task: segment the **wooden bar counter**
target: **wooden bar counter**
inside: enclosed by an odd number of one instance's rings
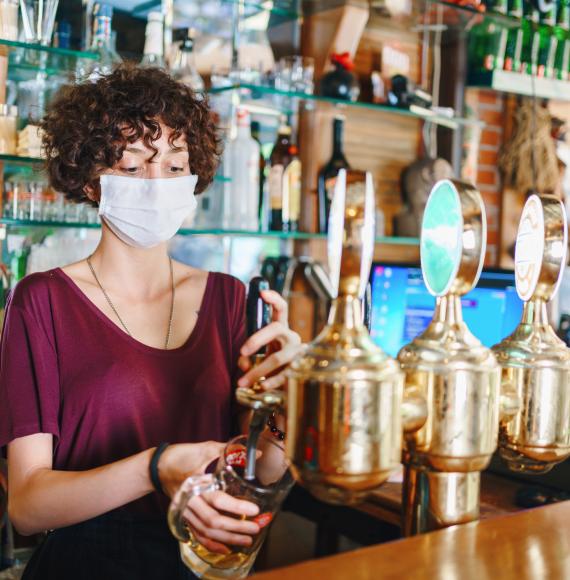
[[[252,576],[256,580],[381,580],[387,579],[458,580],[541,580],[545,579],[570,580],[570,501],[502,516],[367,548],[271,571]]]

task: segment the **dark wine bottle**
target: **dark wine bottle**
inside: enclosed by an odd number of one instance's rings
[[[331,202],[333,197],[336,180],[340,169],[350,169],[350,166],[343,153],[343,133],[344,121],[343,117],[338,116],[333,119],[333,150],[331,158],[318,174],[317,188],[318,192],[319,224],[319,231],[325,234],[328,230],[328,224]]]
[[[265,177],[266,162],[263,154],[261,141],[260,140],[261,127],[259,121],[251,121],[251,135],[254,140],[257,141],[260,147],[259,170],[259,215],[260,225],[266,223],[263,218],[265,214],[269,211],[266,201],[264,198],[265,183],[266,175]],[[261,230],[263,231],[268,228],[262,226]]]
[[[300,208],[301,180],[301,163],[297,155],[298,151],[296,145],[292,141],[291,137],[292,129],[286,123],[282,123],[279,129],[278,136],[269,160],[270,167],[267,180],[271,210],[270,221],[270,229],[276,231],[295,231],[298,227]]]

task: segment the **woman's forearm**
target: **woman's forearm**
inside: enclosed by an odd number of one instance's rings
[[[93,518],[140,498],[153,490],[148,473],[148,467],[153,448],[110,464],[86,471],[59,471],[41,467],[32,470],[21,484],[17,486],[17,493],[9,493],[9,509],[10,517],[16,528],[21,533],[27,535],[71,525]]]

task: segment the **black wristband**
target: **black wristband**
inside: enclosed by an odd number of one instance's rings
[[[154,451],[149,464],[149,473],[151,482],[155,490],[160,493],[164,493],[160,479],[159,475],[158,466],[159,460],[162,454],[170,444],[167,442],[162,442]]]

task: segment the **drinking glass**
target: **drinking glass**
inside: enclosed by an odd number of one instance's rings
[[[195,575],[201,578],[215,579],[243,579],[248,575],[267,533],[271,523],[293,484],[293,479],[288,467],[283,444],[269,434],[262,434],[258,443],[258,456],[255,467],[255,478],[249,481],[244,478],[247,436],[241,435],[228,442],[223,453],[218,462],[214,473],[187,478],[176,494],[169,508],[168,519],[171,531],[179,541],[182,560]],[[194,497],[220,490],[234,497],[255,503],[259,509],[259,514],[252,518],[261,528],[259,534],[253,538],[250,546],[227,546],[229,550],[227,554],[212,552],[198,541],[194,535],[185,515],[189,501]],[[227,516],[242,520],[247,517],[226,512]]]
[[[55,24],[55,19],[59,0],[25,0],[20,2],[23,31],[26,42],[41,44],[45,46],[50,46]]]
[[[280,59],[276,66],[275,86],[278,90],[303,93],[312,94],[314,90],[314,59],[310,57],[296,56],[288,56]]]

